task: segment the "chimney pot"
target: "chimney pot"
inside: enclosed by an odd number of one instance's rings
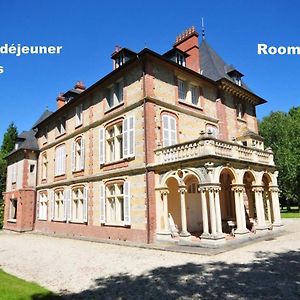
[[[74,87],[75,89],[79,90],[84,91],[86,88],[83,82],[84,81],[77,81]]]
[[[63,97],[64,92],[63,94],[62,92],[60,93],[59,94],[56,100],[57,102],[57,109],[59,109],[65,105],[65,97]]]

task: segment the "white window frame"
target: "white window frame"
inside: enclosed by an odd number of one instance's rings
[[[42,154],[42,159],[41,166],[42,164],[41,172],[41,176],[42,180],[47,180],[48,170],[48,161],[47,154],[48,153],[44,152]]]
[[[38,216],[38,220],[47,220],[48,218],[48,193],[45,191],[39,193],[39,207]]]
[[[83,104],[79,104],[81,105],[76,106],[75,111],[75,127],[77,127],[83,124]]]
[[[71,153],[71,168],[72,172],[76,172],[79,171],[84,170],[85,164],[85,141],[83,136],[79,136],[74,140],[72,142],[71,148],[72,146]]]
[[[118,161],[123,159],[123,122],[119,122],[115,124],[110,126],[106,129],[106,147],[107,153],[106,151],[107,162],[113,162]]]
[[[54,192],[54,198],[53,203],[54,201],[53,210],[54,210],[53,215],[53,220],[56,221],[66,221],[66,209],[65,194],[64,190],[60,189],[55,191]]]
[[[124,182],[112,182],[105,185],[103,182],[100,182],[100,205],[99,203],[100,211],[100,223],[103,224],[117,226],[131,226],[131,203],[130,184],[129,180]]]
[[[199,87],[195,85],[191,84],[190,86],[191,98],[191,104],[196,105],[194,106],[198,106],[199,104],[200,93],[199,92]]]
[[[69,200],[69,209],[68,220],[75,223],[86,223],[88,220],[88,191],[87,187],[83,186],[77,186],[79,187],[74,187],[71,191],[71,192]]]
[[[183,54],[177,52],[176,55],[176,63],[180,65],[185,67],[186,65],[186,60]]]
[[[55,176],[58,176],[65,175],[66,171],[66,145],[64,144],[62,144],[55,148]]]
[[[66,119],[67,118],[63,117],[59,119],[56,129],[57,129],[57,135],[56,135],[57,137],[64,134],[65,132],[66,134]]]
[[[181,79],[178,79],[178,99],[182,101],[186,101],[187,95],[187,85],[185,81]]]
[[[18,200],[16,198],[12,198],[13,199],[10,199],[9,216],[9,221],[15,221],[17,220],[18,210]],[[17,203],[16,204],[14,207],[13,203]]]
[[[162,117],[162,123],[163,143],[163,147],[166,147],[171,146],[175,144],[177,144],[177,121],[175,116],[172,116],[167,114],[163,114]]]

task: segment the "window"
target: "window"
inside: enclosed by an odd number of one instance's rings
[[[65,133],[66,131],[66,119],[64,118],[60,118],[62,119],[59,119],[57,126],[57,136],[59,136]]]
[[[240,85],[238,86],[242,86],[242,84],[241,77],[236,75],[237,76],[233,76],[232,78],[235,84]]]
[[[48,139],[48,128],[46,127],[43,133],[42,139],[42,143],[44,144],[47,143]]]
[[[179,100],[185,101],[186,99],[186,93],[187,95],[186,88],[186,83],[183,81],[179,79],[178,80],[178,96]]]
[[[76,107],[75,118],[75,127],[82,125],[83,121],[83,104],[81,104]]]
[[[9,219],[12,220],[16,220],[17,218],[17,199],[12,199],[10,200],[10,204]]]
[[[206,127],[206,131],[209,136],[216,138],[218,137],[218,128],[216,126],[209,124],[207,124]]]
[[[100,164],[104,164],[106,162],[112,162],[120,160],[124,158],[129,158],[135,156],[135,117],[131,116],[124,119],[120,122],[106,128],[101,127],[99,130],[99,160]]]
[[[71,207],[71,211],[70,209],[71,214],[70,218],[72,222],[78,222],[80,223],[87,222],[87,188],[85,187],[77,187],[72,190]]]
[[[65,148],[65,144],[61,145],[56,148],[55,159],[55,176],[65,175],[65,161],[66,157]]]
[[[112,85],[108,90],[107,97],[107,101],[109,108],[113,107],[118,104],[123,102],[123,81],[119,81]]]
[[[198,105],[199,99],[199,88],[197,86],[191,85],[191,100],[192,104],[197,105]]]
[[[12,166],[12,183],[16,183],[17,179],[17,163],[14,163]]]
[[[47,192],[41,192],[39,195],[39,206],[38,219],[41,220],[47,220],[48,204],[48,197]]]
[[[177,53],[176,54],[176,63],[178,63],[180,65],[185,67],[186,63],[185,65],[185,58],[183,54]]]
[[[55,220],[62,221],[66,220],[66,212],[64,200],[64,194],[63,190],[58,190],[60,191],[55,191],[54,195],[53,215],[53,219]]]
[[[35,168],[35,165],[34,164],[30,164],[30,173],[33,173]]]
[[[244,107],[242,103],[238,103],[236,109],[237,118],[242,119],[244,115]]]
[[[123,65],[124,63],[124,56],[125,55],[121,54],[120,55],[116,57],[115,62],[115,69]]]
[[[47,179],[48,167],[48,162],[47,155],[48,154],[44,153],[42,155],[42,180],[46,180]]]
[[[83,137],[79,137],[74,141],[72,143],[71,165],[72,172],[77,171],[84,170],[85,146]]]
[[[103,183],[100,183],[100,221],[102,224],[106,223],[114,225],[131,225],[130,208],[130,183],[127,181],[123,182],[111,183],[105,186]]]
[[[177,136],[176,121],[175,117],[168,115],[164,115],[162,116],[163,130],[163,147],[167,147],[173,145],[177,143]]]

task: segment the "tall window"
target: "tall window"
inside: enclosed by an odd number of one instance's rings
[[[76,107],[75,118],[75,125],[76,127],[82,125],[83,121],[83,104],[81,104]]]
[[[65,220],[65,214],[64,199],[64,195],[63,190],[58,190],[60,191],[55,191],[54,196],[54,220],[56,220],[60,221]]]
[[[244,115],[245,111],[244,113],[244,107],[242,103],[238,103],[236,107],[237,118],[242,119]]]
[[[199,99],[199,88],[197,86],[191,85],[191,100],[192,104],[197,105],[198,105]]]
[[[77,187],[72,190],[71,211],[71,221],[74,222],[78,222],[82,223],[83,222],[87,222],[87,188],[83,187]]]
[[[84,169],[84,165],[85,149],[84,139],[83,137],[79,137],[74,141],[72,142],[72,146],[71,163],[72,171],[77,171],[82,170]]]
[[[12,183],[16,183],[17,179],[17,163],[15,162],[12,166]]]
[[[178,79],[178,96],[179,100],[185,101],[186,99],[186,93],[187,95],[186,87],[186,83],[182,80]]]
[[[59,136],[65,133],[66,131],[66,120],[63,116],[62,118],[60,118],[57,124],[57,136]]]
[[[16,220],[17,218],[17,199],[11,199],[10,202],[9,218],[11,220]]]
[[[163,147],[165,147],[173,145],[177,143],[177,136],[176,121],[175,117],[168,115],[164,115],[162,116],[163,130]]]
[[[42,180],[46,180],[47,179],[48,167],[48,162],[47,155],[48,154],[44,153],[42,155]]]
[[[99,160],[100,164],[104,164],[106,162],[111,162],[121,160],[119,159],[134,157],[135,155],[135,119],[133,115],[124,119],[120,122],[106,128],[102,127],[99,130]]]
[[[61,144],[63,145],[58,146],[55,151],[55,176],[65,175],[65,163],[66,155],[65,148],[65,144]]]
[[[105,223],[115,225],[130,225],[131,221],[130,214],[131,209],[130,202],[130,185],[128,181],[124,181],[126,182],[121,182],[111,183],[105,186],[103,183],[100,183],[100,219],[101,223]]]
[[[122,54],[120,54],[120,55],[116,57],[115,62],[115,69],[123,65],[125,61],[124,59],[124,55]]]
[[[119,81],[112,85],[108,90],[107,94],[107,98],[108,106],[111,107],[112,107],[122,102],[123,102],[123,90],[124,86],[123,81]]]
[[[43,144],[47,143],[48,139],[48,127],[46,127],[43,132],[42,140]]]
[[[111,162],[122,159],[123,155],[123,133],[122,122],[108,128],[107,131],[107,156],[109,161]]]
[[[47,220],[48,204],[48,196],[46,192],[41,192],[39,195],[39,206],[38,219],[41,220]]]

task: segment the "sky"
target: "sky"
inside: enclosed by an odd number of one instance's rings
[[[244,76],[243,78],[252,91],[269,102],[257,107],[257,115],[260,120],[272,111],[288,111],[291,107],[300,105],[300,55],[290,56],[286,55],[262,56],[257,55],[257,45],[263,43],[273,46],[300,46],[300,2],[296,0],[292,1],[265,1],[251,0],[203,1],[199,0],[183,1],[174,0],[170,1],[119,1],[75,0],[69,1],[53,0],[45,1],[29,0],[25,1],[12,0],[0,2],[0,46],[7,44],[16,44],[40,46],[49,45],[64,46],[60,55],[23,55],[19,57],[7,54],[0,54],[0,66],[4,66],[4,73],[0,74],[0,144],[10,122],[15,122],[19,132],[30,129],[46,108],[52,111],[56,109],[56,97],[61,92],[66,92],[79,80],[83,81],[87,87],[112,71],[111,55],[117,45],[139,52],[145,47],[162,54],[171,48],[177,35],[192,25],[201,33],[201,19],[203,16],[205,24],[206,40],[215,51],[229,64],[233,64]]]

